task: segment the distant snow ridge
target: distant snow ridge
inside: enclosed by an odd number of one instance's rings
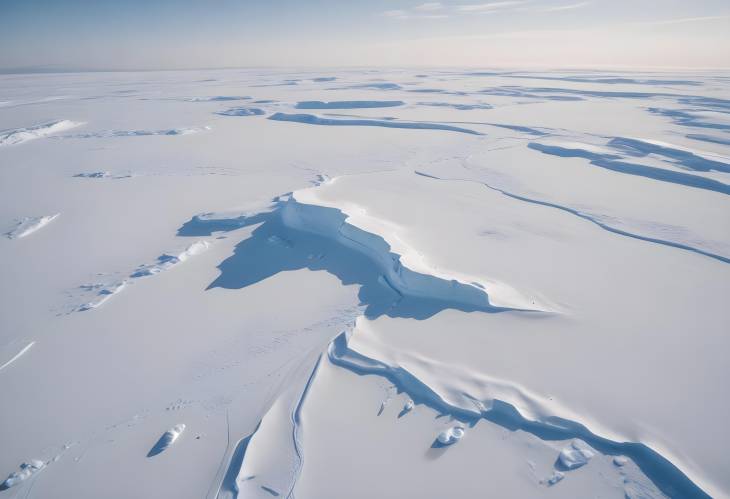
[[[23,482],[42,470],[47,466],[45,462],[38,460],[31,460],[21,464],[18,471],[12,472],[4,482],[0,486],[0,490],[6,490]]]
[[[610,455],[628,456],[658,488],[671,497],[709,497],[678,468],[667,459],[642,443],[617,441],[595,434],[572,413],[552,400],[544,400],[518,386],[505,382],[480,378],[466,378],[454,368],[449,368],[423,358],[412,359],[421,372],[452,372],[452,381],[440,378],[438,385],[433,386],[413,375],[401,362],[392,365],[380,360],[363,355],[348,346],[348,332],[344,332],[331,342],[327,353],[330,363],[360,375],[374,375],[383,377],[395,385],[397,390],[406,394],[418,404],[422,404],[471,425],[481,419],[506,427],[512,431],[523,430],[545,440],[574,439],[570,446],[562,450],[556,462],[557,467],[569,470],[585,465],[597,452]],[[381,354],[387,358],[393,356],[380,346]],[[406,360],[408,356],[399,351],[398,357]]]
[[[60,216],[60,213],[48,215],[37,217],[26,217],[19,221],[14,229],[6,233],[6,236],[11,239],[17,239],[25,237],[39,230]]]
[[[211,126],[204,126],[202,127],[196,127],[176,128],[156,130],[109,130],[79,134],[62,136],[62,138],[101,138],[124,137],[151,136],[169,136],[188,135],[211,130]]]
[[[187,260],[191,257],[199,254],[207,250],[211,245],[205,241],[197,241],[191,245],[184,251],[176,255],[164,254],[159,257],[157,263],[150,265],[146,265],[141,267],[130,275],[131,278],[136,278],[150,276],[169,269],[178,264]]]
[[[20,144],[29,141],[65,131],[83,124],[79,122],[75,122],[67,120],[56,121],[24,128],[13,129],[0,131],[0,146],[7,146]]]
[[[375,108],[394,107],[401,106],[405,104],[403,101],[333,101],[329,102],[317,101],[302,101],[297,103],[295,107],[298,109],[358,109]]]
[[[79,178],[101,179],[105,178],[114,179],[118,179],[131,178],[133,174],[112,174],[107,171],[98,171],[96,172],[84,172],[73,175],[74,178]]]
[[[262,109],[256,108],[239,107],[235,107],[227,110],[221,111],[214,113],[223,116],[258,116],[266,114]]]
[[[186,426],[185,424],[177,424],[163,434],[157,442],[148,453],[147,457],[151,457],[159,454],[163,452],[171,446],[172,446],[185,430]]]
[[[276,113],[267,118],[276,121],[294,122],[313,125],[336,126],[363,126],[408,129],[431,130],[440,130],[464,133],[474,135],[484,135],[481,133],[470,129],[443,124],[423,122],[414,122],[391,120],[365,119],[339,119],[325,118],[309,114],[298,114]]]

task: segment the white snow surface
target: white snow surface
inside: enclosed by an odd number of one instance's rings
[[[729,425],[730,332],[730,74],[723,72],[560,72],[421,68],[326,70],[240,69],[185,71],[0,75],[0,273],[0,474],[0,498],[125,499],[130,497],[354,499],[380,497],[532,497],[679,498],[730,497]]]

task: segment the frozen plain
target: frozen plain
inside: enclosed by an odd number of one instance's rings
[[[284,71],[280,70],[0,75],[0,388],[3,394],[0,415],[0,496],[49,498],[464,497],[730,497],[728,354],[730,350],[730,74],[420,70]]]

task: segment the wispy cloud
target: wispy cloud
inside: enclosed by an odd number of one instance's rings
[[[428,2],[417,6],[412,10],[419,11],[435,11],[442,10],[445,6],[440,2]]]
[[[730,19],[730,15],[721,15],[717,16],[691,17],[673,19],[650,21],[640,22],[634,24],[649,25],[668,25],[690,23],[712,21],[722,20],[726,20]]]
[[[412,8],[406,9],[388,10],[382,13],[383,16],[394,19],[438,19],[454,16],[474,14],[490,14],[500,12],[524,10],[524,4],[529,4],[534,0],[506,0],[483,3],[452,5],[446,5],[441,2],[428,2],[413,6]]]
[[[572,4],[560,5],[548,7],[539,10],[545,12],[553,12],[569,10],[578,9],[590,5],[590,2],[586,1]]]
[[[527,3],[525,0],[515,0],[511,1],[505,1],[476,4],[469,4],[457,6],[457,10],[463,12],[486,12],[499,10],[520,5]]]

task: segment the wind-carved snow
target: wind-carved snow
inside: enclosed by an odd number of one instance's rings
[[[9,366],[25,354],[35,343],[35,341],[32,341],[18,352],[18,353],[11,358],[0,366],[0,371],[1,371]]]
[[[0,490],[6,490],[22,483],[41,471],[46,467],[46,463],[40,460],[31,460],[21,464],[18,471],[12,472],[0,485]]]
[[[84,123],[67,120],[61,120],[37,125],[25,128],[20,128],[0,131],[0,147],[20,144],[29,141],[63,132],[82,125]]]
[[[47,225],[60,216],[60,212],[56,214],[34,217],[26,217],[17,222],[16,227],[5,234],[9,239],[18,239],[23,238],[39,230]]]
[[[185,430],[186,426],[185,424],[177,424],[163,434],[148,453],[146,457],[152,457],[163,452],[175,443]]]
[[[258,108],[248,107],[235,107],[223,111],[219,111],[214,113],[223,116],[258,116],[266,114],[262,109]]]
[[[559,455],[558,460],[559,465],[566,470],[572,470],[580,467],[586,465],[595,454],[586,443],[579,440],[575,440],[568,446],[562,449]]]
[[[529,142],[528,147],[546,154],[562,157],[571,157],[587,159],[592,165],[616,172],[643,177],[650,179],[699,189],[703,189],[720,193],[730,195],[730,185],[714,179],[665,168],[652,166],[626,161],[615,151],[608,151],[599,146],[568,142],[551,141],[547,142]],[[692,155],[693,160],[690,164],[697,164],[697,159],[701,160],[700,156]],[[677,154],[676,149],[674,153],[665,152],[665,154],[673,154],[676,158]],[[685,164],[688,160],[688,155],[683,155]],[[702,163],[709,169],[706,159]]]
[[[202,240],[194,243],[189,246],[183,251],[176,254],[169,254],[167,253],[160,255],[155,263],[142,265],[129,274],[127,278],[109,284],[99,283],[81,286],[80,289],[85,292],[93,292],[94,294],[90,300],[74,309],[79,312],[92,310],[98,308],[114,296],[122,291],[139,279],[149,277],[170,269],[207,250],[210,246],[209,242]]]
[[[512,431],[522,430],[545,440],[558,440],[573,439],[572,443],[561,451],[556,461],[557,471],[571,470],[586,464],[594,456],[594,451],[609,455],[628,456],[657,487],[670,497],[709,497],[677,467],[678,459],[661,455],[643,443],[627,441],[602,428],[594,421],[588,422],[553,399],[547,399],[507,381],[492,379],[469,372],[461,372],[457,366],[446,366],[434,360],[413,356],[405,352],[389,352],[383,344],[374,347],[384,359],[399,358],[399,362],[368,357],[349,347],[348,332],[344,332],[329,345],[328,358],[331,363],[360,375],[378,375],[393,383],[399,392],[407,394],[416,404],[422,404],[471,426],[481,419],[506,427]],[[565,477],[552,475],[555,483]],[[358,320],[357,329],[363,326],[362,320]],[[419,372],[424,378],[414,375]]]
[[[359,109],[376,108],[397,107],[406,104],[402,101],[331,101],[327,102],[321,101],[301,101],[296,104],[295,108],[300,109]]]
[[[454,444],[459,441],[464,437],[465,433],[464,427],[460,425],[457,425],[446,429],[439,433],[435,441],[442,446],[449,446]]]
[[[457,132],[474,135],[484,135],[481,133],[470,129],[443,124],[435,123],[391,120],[365,119],[339,119],[325,118],[309,114],[298,114],[276,113],[271,116],[268,119],[276,121],[280,121],[327,126],[344,126],[377,127],[404,129],[427,130],[439,130]]]
[[[730,256],[725,256],[730,250],[725,244],[718,242],[705,240],[691,233],[687,229],[648,222],[629,223],[625,229],[621,227],[623,221],[600,214],[592,213],[556,203],[528,197],[510,192],[487,183],[469,179],[456,179],[444,178],[418,171],[414,172],[419,175],[436,180],[475,182],[508,197],[529,203],[549,207],[566,212],[588,221],[607,231],[631,238],[693,252],[715,259],[724,263],[730,263]],[[636,230],[637,226],[647,232],[643,234]]]

